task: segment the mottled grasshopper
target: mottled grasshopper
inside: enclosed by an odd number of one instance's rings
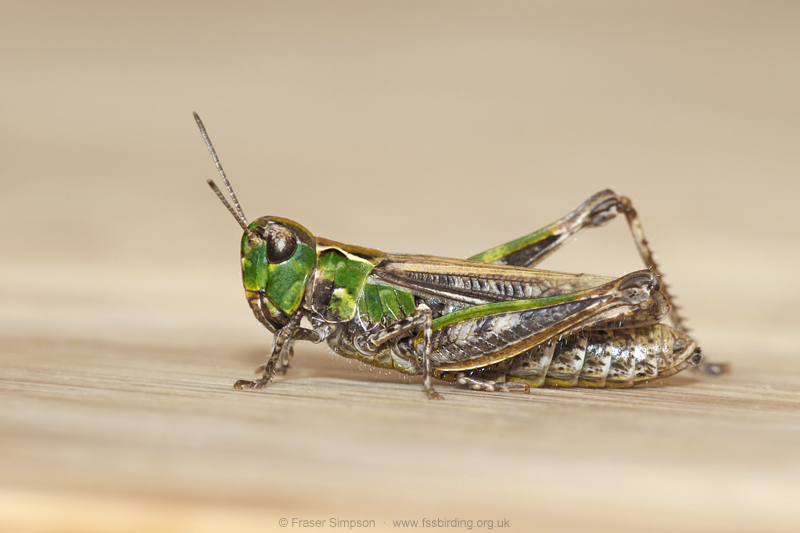
[[[530,390],[530,386],[626,387],[671,375],[702,361],[700,350],[685,329],[651,253],[640,222],[629,200],[608,190],[597,193],[565,217],[533,233],[464,260],[421,255],[391,254],[316,237],[298,223],[270,215],[248,223],[198,115],[194,117],[233,203],[229,203],[211,179],[209,185],[245,231],[241,241],[242,276],[247,300],[256,318],[275,336],[270,358],[259,370],[264,375],[256,381],[238,380],[235,389],[261,388],[289,367],[295,341],[326,342],[338,354],[376,366],[423,377],[424,390],[430,399],[441,398],[432,386],[432,378],[451,381],[479,390]],[[619,213],[624,214],[646,268],[615,279],[596,275],[559,273],[531,268],[579,231],[603,225]],[[672,326],[660,322],[668,316]],[[303,318],[311,327],[300,325]]]

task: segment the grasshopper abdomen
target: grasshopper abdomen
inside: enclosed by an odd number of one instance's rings
[[[508,381],[522,381],[534,387],[546,386],[603,388],[626,388],[636,384],[670,376],[690,366],[697,366],[702,358],[695,342],[691,337],[665,324],[655,324],[647,327],[594,331],[590,330],[564,337],[560,340],[537,346],[505,362],[498,370],[504,372]]]

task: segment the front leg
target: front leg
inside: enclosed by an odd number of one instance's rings
[[[289,359],[292,352],[293,345],[292,332],[291,328],[285,327],[276,334],[273,343],[272,352],[267,363],[258,368],[264,372],[261,378],[255,381],[243,380],[239,380],[234,384],[234,388],[239,390],[246,389],[257,389],[265,387],[271,381],[283,358]]]
[[[302,328],[296,328],[292,330],[292,336],[284,345],[280,351],[280,355],[274,369],[274,374],[279,375],[285,375],[290,367],[290,363],[294,355],[294,345],[296,341],[308,341],[316,344],[325,340],[330,332],[330,326],[324,323],[316,326],[313,330]],[[261,365],[256,369],[256,373],[262,373],[266,371],[269,364],[268,362]]]
[[[317,328],[313,330],[294,326],[299,320],[280,330],[275,336],[271,355],[267,362],[256,370],[263,373],[261,378],[255,381],[239,380],[234,384],[234,389],[255,389],[262,388],[269,384],[275,374],[284,375],[288,369],[293,353],[294,343],[298,340],[305,340],[315,343],[323,342],[329,332],[326,328]]]
[[[290,367],[290,363],[294,356],[294,345],[295,339],[291,339],[283,346],[285,347],[281,350],[281,354],[276,365],[275,366],[274,375],[282,376],[285,375]],[[262,372],[266,371],[267,363],[259,366],[256,372]]]

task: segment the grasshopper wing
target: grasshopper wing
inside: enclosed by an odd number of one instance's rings
[[[631,273],[618,279],[595,288],[551,297],[490,303],[462,309],[437,318],[433,322],[433,333],[431,341],[431,364],[437,371],[460,371],[484,367],[507,359],[550,340],[593,325],[599,320],[606,321],[627,316],[647,308],[660,305],[658,281],[652,273],[643,270]]]
[[[423,255],[389,255],[373,269],[372,276],[377,280],[409,290],[427,302],[443,302],[457,309],[491,303],[544,298],[579,292],[609,283],[614,278],[584,274],[571,274],[534,269]]]

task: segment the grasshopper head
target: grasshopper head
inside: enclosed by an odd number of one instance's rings
[[[316,242],[314,236],[300,224],[287,219],[269,216],[260,218],[249,224],[242,238],[241,247],[241,258],[243,282],[248,302],[259,320],[275,333],[288,323],[290,318],[301,306],[307,282],[315,267],[316,261]]]
[[[300,308],[305,292],[306,283],[314,270],[316,262],[316,240],[310,232],[298,223],[278,217],[262,217],[249,224],[223,169],[203,124],[195,112],[194,117],[232,201],[232,206],[212,180],[208,180],[208,184],[244,230],[241,246],[241,258],[243,282],[248,302],[258,320],[274,333],[283,328]]]

